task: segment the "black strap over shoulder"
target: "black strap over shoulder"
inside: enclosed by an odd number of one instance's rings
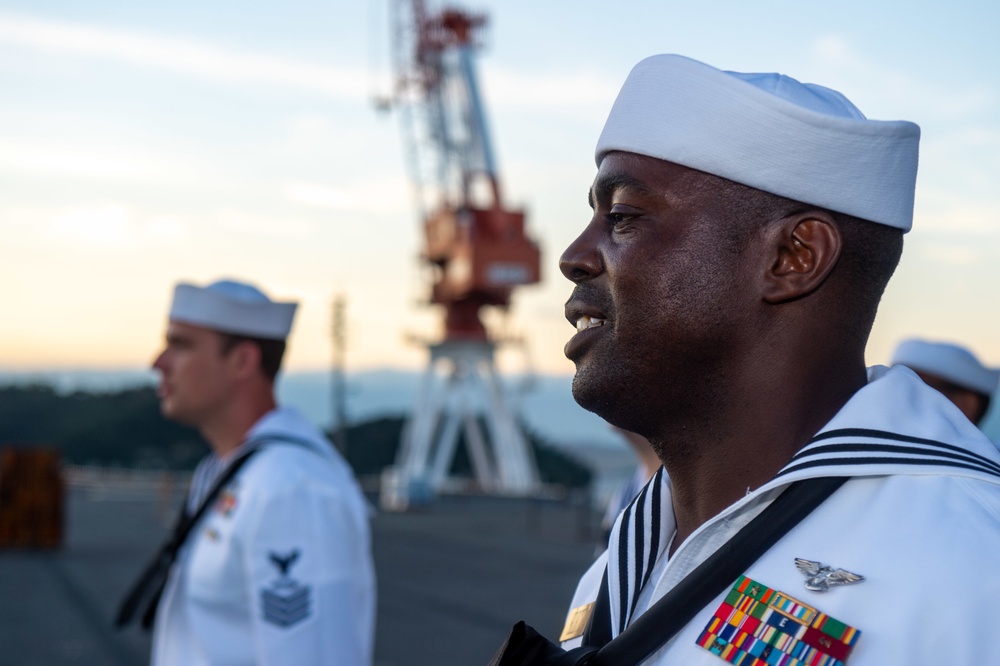
[[[609,594],[608,571],[606,567],[603,575],[595,605],[587,624],[582,641],[582,645],[599,647],[603,646],[612,640],[611,629],[611,616]]]
[[[140,625],[148,630],[154,621],[158,605],[166,584],[170,568],[194,526],[214,502],[221,491],[249,459],[262,448],[264,444],[271,441],[291,443],[310,448],[314,446],[308,440],[276,433],[261,433],[245,445],[245,451],[229,464],[213,485],[194,513],[189,515],[186,505],[181,511],[169,537],[160,548],[130,590],[121,604],[115,622],[116,628],[124,628],[132,622],[140,605],[145,605]]]
[[[208,507],[212,505],[220,492],[242,466],[258,451],[260,447],[254,447],[233,461],[217,480],[193,514],[187,512],[186,507],[182,510],[171,534],[161,547],[127,595],[121,605],[115,623],[116,628],[124,628],[130,624],[144,599],[148,599],[141,623],[143,628],[148,629],[152,626],[159,600],[165,587],[169,570],[192,528],[204,514]]]
[[[849,477],[825,477],[795,481],[762,512],[678,583],[675,587],[632,623],[618,636],[578,663],[590,666],[636,666],[656,651],[689,623],[693,617],[718,596],[779,540],[846,482]],[[601,592],[607,597],[606,573]],[[606,610],[605,622],[610,626],[610,612]]]
[[[580,647],[567,651],[543,637],[522,622],[516,623],[505,643],[495,655],[489,666],[637,666],[672,638],[692,620],[694,616],[717,597],[780,539],[846,482],[849,477],[822,477],[793,482],[766,508],[615,638],[611,640],[611,622],[607,568]]]

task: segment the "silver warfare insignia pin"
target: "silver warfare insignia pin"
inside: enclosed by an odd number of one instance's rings
[[[842,569],[834,569],[819,562],[807,560],[802,558],[796,558],[795,563],[798,570],[806,576],[805,587],[810,590],[818,592],[825,592],[832,586],[852,584],[864,581],[865,577]]]

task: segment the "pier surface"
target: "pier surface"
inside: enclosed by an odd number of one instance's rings
[[[373,518],[373,551],[379,580],[375,665],[485,666],[515,621],[523,619],[553,640],[559,634],[576,581],[595,556],[593,516],[586,506],[574,502],[449,496],[418,512],[399,514],[376,512]],[[165,499],[162,490],[154,487],[99,487],[71,485],[67,494],[65,540],[60,550],[0,550],[0,666],[64,666],[75,665],[138,666],[149,662],[149,636],[135,627],[120,633],[111,626],[117,604],[165,534],[176,498]]]

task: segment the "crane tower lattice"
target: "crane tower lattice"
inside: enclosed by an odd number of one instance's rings
[[[423,231],[422,257],[431,268],[432,281],[429,300],[444,310],[443,338],[428,345],[430,360],[422,388],[403,435],[397,463],[383,493],[383,503],[392,508],[404,508],[424,493],[434,493],[446,489],[460,434],[464,435],[477,485],[484,491],[512,494],[532,493],[539,484],[534,458],[517,421],[505,403],[493,357],[497,343],[479,316],[483,307],[509,308],[514,288],[540,281],[540,250],[526,233],[524,211],[506,207],[475,67],[475,53],[481,46],[488,18],[450,7],[432,13],[422,0],[393,0],[394,80],[393,104],[400,112],[408,162]]]

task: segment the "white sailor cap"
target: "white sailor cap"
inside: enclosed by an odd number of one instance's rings
[[[290,332],[297,303],[293,302],[274,302],[255,286],[246,283],[225,279],[203,287],[188,283],[178,283],[175,287],[169,318],[172,321],[200,326],[221,332],[265,339],[284,340]]]
[[[595,149],[597,165],[609,151],[626,151],[669,161],[788,198],[908,231],[911,227],[918,156],[919,126],[907,121],[870,121],[843,95],[830,89],[775,73],[749,74],[723,71],[680,55],[655,55],[634,66],[616,100]]]
[[[902,365],[918,371],[934,375],[963,388],[989,396],[995,392],[1000,382],[1000,370],[986,367],[967,349],[951,343],[926,341],[918,339],[910,339],[900,343],[896,349],[891,361],[893,365]]]

